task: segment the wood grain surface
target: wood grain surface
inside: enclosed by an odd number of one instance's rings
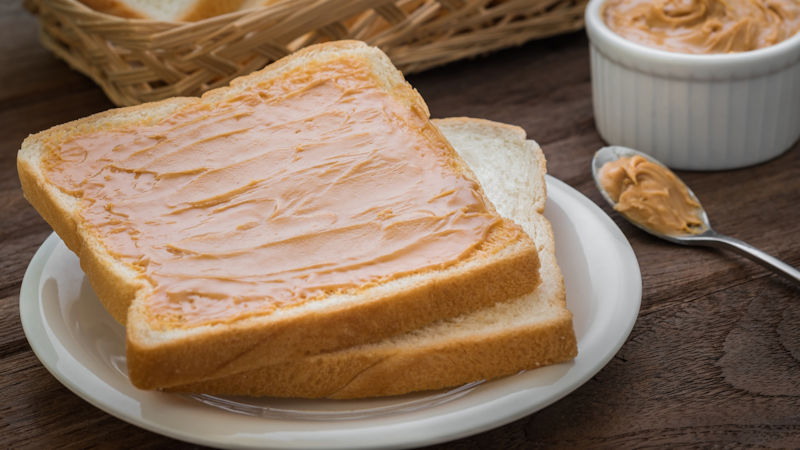
[[[658,241],[626,223],[603,203],[591,180],[589,164],[593,152],[603,144],[593,123],[587,41],[582,32],[533,43],[409,77],[426,99],[434,117],[471,116],[518,124],[543,146],[550,174],[576,188],[607,211],[631,242],[642,270],[643,296],[640,315],[627,343],[604,369],[570,395],[543,410],[496,429],[434,447],[440,449],[567,447],[753,447],[800,448],[800,290],[752,263],[725,251],[681,247]],[[92,447],[197,448],[138,428],[102,412],[66,389],[42,366],[27,343],[20,324],[18,303],[21,279],[36,249],[52,231],[23,198],[15,168],[16,153],[26,134],[112,107],[99,88],[45,51],[38,43],[35,20],[15,1],[0,2],[0,296],[0,448],[87,448]],[[706,207],[716,229],[747,241],[794,266],[800,266],[800,143],[777,159],[752,168],[734,171],[681,173]]]

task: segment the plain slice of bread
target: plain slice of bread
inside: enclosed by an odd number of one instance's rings
[[[534,237],[540,257],[542,284],[531,294],[466,315],[439,323],[376,343],[270,366],[206,382],[177,387],[174,391],[236,395],[318,398],[354,398],[402,394],[414,391],[437,389],[514,374],[520,371],[569,360],[578,354],[571,313],[567,309],[562,276],[555,257],[553,237],[549,222],[542,214],[546,195],[544,178],[545,164],[543,154],[536,143],[526,139],[523,129],[489,121],[463,118],[453,118],[433,121],[470,166],[501,214],[516,221]]]
[[[241,7],[243,0],[79,0],[91,8],[104,13],[126,18],[143,19],[168,22],[188,22],[200,20],[234,11]]]
[[[113,110],[55,127],[27,138],[18,155],[18,170],[24,193],[29,201],[79,257],[83,269],[103,304],[116,319],[126,325],[128,370],[133,384],[144,389],[161,388],[216,378],[288,360],[375,341],[425,326],[435,321],[473,311],[531,292],[538,284],[538,252],[533,240],[511,221],[499,218],[476,249],[451,265],[422,270],[383,281],[337,291],[323,298],[230,321],[181,326],[155,321],[148,308],[148,300],[155,288],[144,276],[140,267],[113,256],[94,227],[83,220],[81,202],[90,202],[52,184],[45,173],[47,157],[71,137],[95,133],[124,132],[139,136],[139,130],[195,108],[212,109],[230,99],[246,98],[266,83],[280,83],[292,74],[312,66],[345,67],[357,66],[368,71],[380,91],[414,116],[423,119],[415,132],[436,143],[436,149],[458,175],[470,179],[475,175],[428,119],[428,107],[381,51],[356,41],[340,41],[309,47],[279,61],[258,72],[235,80],[230,87],[209,91],[200,98],[180,98]],[[497,214],[478,184],[473,194],[484,199],[488,212]]]

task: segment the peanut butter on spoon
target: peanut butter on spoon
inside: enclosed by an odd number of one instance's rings
[[[657,232],[664,234],[694,234],[704,231],[705,227],[699,215],[700,204],[690,196],[686,187],[671,171],[640,156],[635,155],[604,163],[599,172],[599,181],[615,203],[614,209],[627,216],[633,221],[646,226]]]
[[[670,170],[648,155],[629,148],[618,146],[608,146],[596,151],[592,161],[592,173],[599,191],[606,200],[629,221],[646,232],[676,244],[722,248],[732,250],[752,260],[800,285],[800,271],[780,260],[740,240],[718,233],[710,226],[708,217],[694,193]]]

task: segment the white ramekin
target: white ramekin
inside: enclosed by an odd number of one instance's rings
[[[601,18],[601,8],[605,0],[591,0],[585,10],[586,27],[590,43],[593,101],[596,124],[601,136],[610,144],[631,147],[650,154],[672,168],[691,170],[717,170],[743,167],[768,160],[789,149],[800,137],[800,33],[778,44],[765,48],[742,53],[702,55],[669,52],[648,47],[629,41],[610,30]]]

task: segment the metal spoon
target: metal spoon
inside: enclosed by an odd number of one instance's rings
[[[740,240],[727,236],[718,233],[711,228],[708,217],[704,209],[700,206],[698,212],[705,229],[703,232],[695,234],[687,233],[663,234],[635,221],[627,216],[622,215],[631,223],[650,234],[677,244],[705,246],[730,249],[799,284],[800,284],[800,271],[776,258]],[[665,166],[648,155],[629,148],[618,146],[601,147],[595,154],[592,163],[592,173],[598,189],[612,207],[616,205],[615,201],[611,198],[599,181],[599,171],[604,164],[625,157],[640,156],[665,168]],[[700,205],[699,201],[691,189],[686,186],[690,196]]]

